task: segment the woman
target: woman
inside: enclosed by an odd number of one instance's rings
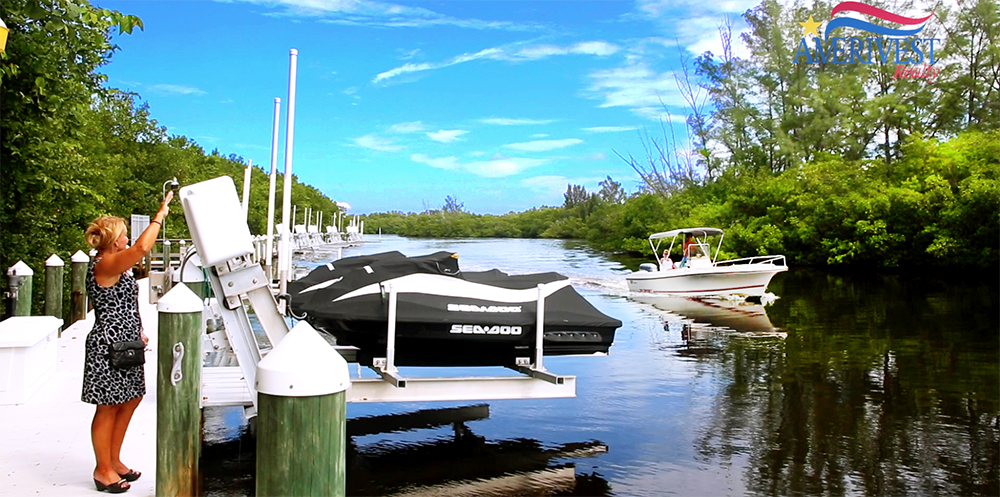
[[[137,480],[142,474],[131,469],[119,459],[124,437],[133,413],[145,393],[144,365],[116,369],[111,366],[107,357],[110,343],[139,339],[148,344],[148,337],[143,333],[138,308],[138,286],[131,273],[131,268],[153,248],[173,195],[172,191],[167,193],[157,213],[133,246],[129,247],[125,219],[109,216],[101,217],[92,222],[86,230],[86,240],[98,253],[90,265],[86,277],[86,286],[94,307],[95,323],[86,340],[86,349],[82,401],[97,405],[91,429],[92,439],[97,465],[93,473],[94,483],[98,490],[121,494],[130,488],[129,482]]]

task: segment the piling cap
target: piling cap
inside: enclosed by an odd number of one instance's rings
[[[85,253],[81,250],[78,250],[71,258],[71,262],[76,263],[89,263],[90,257]]]
[[[256,377],[256,388],[259,393],[284,397],[303,397],[329,395],[347,390],[350,386],[350,378],[347,361],[337,352],[306,322],[301,321],[259,362]]]
[[[202,300],[184,284],[176,284],[162,297],[157,302],[157,311],[161,313],[191,313],[203,311],[204,305]]]
[[[64,261],[55,254],[52,254],[45,262],[46,267],[64,267]]]
[[[9,268],[7,272],[7,276],[33,276],[33,271],[27,264],[22,261],[18,261],[18,262]]]

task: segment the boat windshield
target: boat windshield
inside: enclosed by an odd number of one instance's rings
[[[710,257],[710,253],[711,251],[709,245],[706,243],[699,243],[690,245],[689,250],[689,257],[692,258]]]

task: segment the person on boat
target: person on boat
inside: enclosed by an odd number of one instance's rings
[[[660,261],[660,266],[661,270],[669,269],[673,269],[674,267],[673,261],[669,257],[669,250],[664,250],[663,255]]]
[[[685,267],[690,257],[691,246],[694,245],[693,235],[687,233],[682,249],[683,257],[679,267]]]
[[[84,367],[81,401],[97,405],[91,428],[92,442],[97,464],[92,476],[97,490],[112,493],[124,493],[142,474],[126,466],[120,459],[121,447],[132,416],[146,392],[143,364],[118,369],[112,366],[108,357],[110,343],[141,340],[148,345],[148,338],[143,332],[138,309],[138,287],[130,269],[154,247],[159,230],[168,212],[173,193],[169,190],[155,216],[133,246],[129,247],[125,220],[119,217],[103,216],[96,219],[86,229],[85,236],[87,243],[97,250],[97,255],[86,272],[86,288],[94,306],[95,322],[86,339]]]

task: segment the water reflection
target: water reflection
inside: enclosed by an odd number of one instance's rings
[[[597,473],[577,473],[574,461],[606,453],[608,446],[598,440],[547,445],[538,440],[527,438],[492,440],[474,433],[467,423],[489,418],[489,406],[485,404],[454,408],[430,409],[402,414],[393,414],[349,419],[347,423],[347,495],[443,496],[578,495],[597,496],[610,495],[610,484]],[[219,439],[204,446],[202,461],[204,495],[254,495],[255,442],[247,429],[240,438]],[[414,430],[432,430],[432,437],[414,435]]]
[[[902,279],[895,275],[840,276],[804,271],[789,274],[782,282],[786,296],[768,310],[788,336],[785,340],[763,344],[737,337],[727,340],[716,360],[722,366],[727,385],[716,398],[712,417],[696,443],[701,456],[714,463],[745,459],[744,477],[747,488],[756,493],[774,494],[959,495],[998,495],[997,477],[1000,466],[1000,420],[998,416],[997,319],[981,311],[996,308],[996,287],[970,282],[959,284],[933,278]]]
[[[765,306],[759,302],[754,302],[721,298],[708,298],[631,294],[630,300],[650,305],[660,310],[667,311],[663,318],[667,327],[672,323],[684,323],[686,330],[719,331],[734,331],[740,333],[767,333],[776,331],[768,317]]]

